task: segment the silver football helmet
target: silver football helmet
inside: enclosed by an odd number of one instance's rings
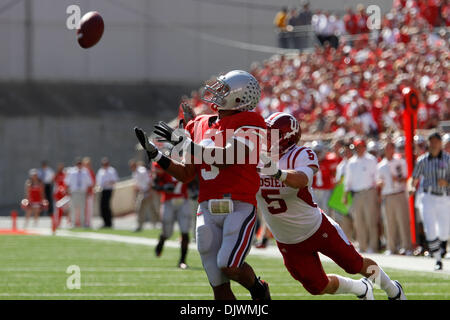
[[[239,110],[246,111],[253,110],[256,106],[260,98],[261,90],[258,82],[253,75],[245,71],[239,70],[233,70],[212,80],[207,82],[202,91],[201,95],[201,99],[206,102],[211,103],[219,110]]]

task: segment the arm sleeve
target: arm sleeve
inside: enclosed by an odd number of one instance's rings
[[[314,152],[314,151],[308,148],[302,149],[304,148],[297,148],[299,149],[293,151],[291,155],[292,159],[287,159],[293,162],[293,169],[297,171],[304,171],[300,168],[305,167],[314,166],[318,168],[319,168],[319,165],[317,156]],[[308,177],[308,184],[312,184],[312,177]],[[289,165],[291,164],[288,164],[288,168],[290,168]]]
[[[309,148],[301,149],[300,147],[298,150],[294,150],[292,153],[292,159],[289,160],[293,162],[294,162],[292,167],[295,169],[296,168],[300,167],[309,166],[311,165],[316,167],[319,168],[319,164],[317,156],[314,151]]]

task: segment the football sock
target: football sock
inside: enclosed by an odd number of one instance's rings
[[[249,289],[251,295],[253,299],[263,297],[265,294],[265,288],[261,281],[255,275],[255,281],[254,285],[250,288]]]
[[[447,240],[443,241],[441,241],[440,244],[441,251],[442,253],[442,257],[446,257],[445,256],[447,252]]]
[[[188,249],[189,239],[189,235],[184,233],[182,234],[181,247],[181,254],[180,263],[185,263],[187,253]]]
[[[428,241],[429,247],[432,254],[434,258],[436,258],[437,261],[441,261],[442,256],[441,251],[442,246],[441,241],[437,238],[431,241]]]
[[[165,237],[161,235],[159,239],[159,241],[155,249],[155,250],[158,255],[161,254],[164,244],[165,240]]]
[[[399,292],[399,288],[397,286],[394,281],[392,281],[389,277],[383,270],[380,266],[379,268],[379,282],[381,289],[385,291],[387,293],[388,297],[393,297],[397,296]]]
[[[339,281],[339,285],[335,293],[335,294],[352,293],[358,296],[364,295],[365,294],[367,289],[367,285],[360,280],[354,280],[350,278],[344,277],[338,275],[334,275],[338,280]]]

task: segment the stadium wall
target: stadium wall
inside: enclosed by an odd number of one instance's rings
[[[277,46],[276,36],[272,23],[274,16],[282,5],[298,6],[301,0],[230,0],[226,1],[212,0],[22,0],[0,12],[0,80],[130,81],[165,81],[198,82],[227,69],[246,68],[254,61],[260,61],[269,57],[273,52],[261,52],[241,49],[240,42],[268,46]],[[88,50],[81,49],[77,44],[75,31],[66,29],[67,7],[74,4],[79,5],[83,14],[92,10],[99,11],[104,18],[106,26],[103,38],[99,44]],[[392,6],[392,0],[310,0],[312,9],[322,9],[342,13],[350,6],[355,8],[358,3],[379,5],[384,13]]]
[[[112,165],[116,167],[121,177],[129,176],[128,160],[136,155],[135,147],[137,142],[133,129],[134,126],[140,126],[150,133],[154,123],[162,119],[171,119],[177,115],[179,101],[182,95],[191,91],[193,86],[143,84],[125,85],[109,84],[97,85],[44,83],[46,84],[22,84],[0,83],[0,144],[3,150],[0,154],[0,215],[9,214],[10,209],[18,209],[20,200],[24,197],[24,184],[30,168],[38,168],[42,160],[47,160],[54,169],[59,161],[71,166],[76,156],[91,156],[94,169],[98,170],[102,156],[109,157]]]

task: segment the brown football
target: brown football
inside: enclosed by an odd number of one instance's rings
[[[78,42],[81,47],[85,49],[93,47],[94,45],[98,43],[102,36],[104,31],[104,23],[103,19],[98,12],[92,11],[85,14],[82,18],[80,22],[80,26],[78,30],[77,29],[77,34]]]

